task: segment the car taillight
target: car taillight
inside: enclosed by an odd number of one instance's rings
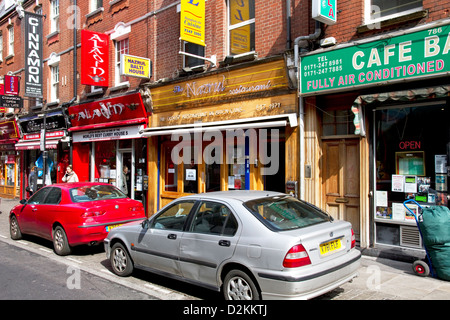
[[[95,217],[104,215],[107,212],[104,210],[94,210],[92,211],[88,211],[84,212],[81,216],[82,218]]]
[[[129,207],[129,211],[134,211],[132,212],[137,211],[143,211],[144,209],[142,205],[140,206]]]
[[[352,233],[351,238],[351,248],[354,248],[356,245],[356,239],[353,229],[351,229],[351,235]]]
[[[308,254],[303,246],[304,245],[299,244],[294,246],[293,246],[288,252],[285,257],[283,262],[283,266],[286,268],[292,268],[304,266],[310,264],[311,264],[310,258],[309,258]]]

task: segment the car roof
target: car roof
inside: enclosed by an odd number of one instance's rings
[[[112,185],[107,183],[91,182],[70,182],[68,183],[58,183],[50,185],[45,186],[47,187],[51,187],[70,188],[75,188],[85,186],[92,186],[103,185],[112,186]]]
[[[221,191],[205,193],[197,194],[184,197],[185,199],[189,198],[193,198],[198,199],[198,198],[214,200],[212,199],[229,199],[236,200],[244,202],[260,198],[275,196],[285,196],[286,194],[278,192],[270,191],[241,190],[233,190],[231,191]]]

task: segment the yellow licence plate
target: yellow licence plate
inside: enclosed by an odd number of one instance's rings
[[[320,245],[320,249],[321,255],[324,255],[329,253],[340,249],[342,245],[341,246],[341,241],[340,239],[336,239],[322,244]]]
[[[108,226],[105,227],[106,231],[107,232],[108,232],[112,230],[112,229],[120,226],[123,224],[117,224]]]

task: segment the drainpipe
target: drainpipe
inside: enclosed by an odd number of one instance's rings
[[[290,50],[291,48],[291,2],[290,0],[286,0],[286,25],[287,33],[286,46],[286,50]]]
[[[77,8],[77,0],[74,0],[73,4],[74,10],[73,36],[73,45],[74,49],[73,62],[73,97],[69,102],[67,106],[67,108],[73,103],[77,100],[77,13],[78,15]],[[71,141],[70,145],[69,154],[69,163],[73,165],[73,144]]]
[[[304,143],[305,139],[304,124],[304,117],[305,113],[304,108],[304,98],[300,96],[299,99],[299,125],[300,129],[299,136],[299,155],[300,159],[299,186],[299,198],[305,201],[305,179],[304,175],[305,163],[305,156]],[[321,32],[321,26],[319,21],[316,21],[316,27],[314,33],[306,36],[302,36],[298,37],[294,40],[294,62],[296,73],[297,79],[299,79],[299,72],[302,72],[299,69],[299,42],[305,40],[316,40],[320,36]],[[300,88],[300,84],[298,84],[298,88]]]

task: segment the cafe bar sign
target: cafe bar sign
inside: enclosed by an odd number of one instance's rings
[[[385,38],[355,45],[322,52],[301,57],[300,66],[300,92],[302,96],[349,89],[355,87],[364,87],[430,77],[448,75],[450,71],[450,25],[446,25],[389,38]]]

